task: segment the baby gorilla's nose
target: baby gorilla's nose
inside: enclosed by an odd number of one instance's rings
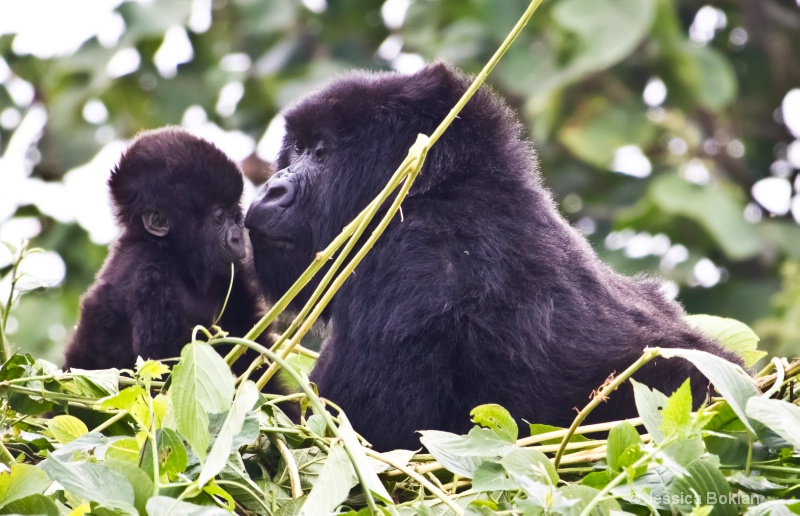
[[[226,241],[227,246],[236,261],[244,258],[246,251],[242,228],[236,225],[229,228],[227,232]]]

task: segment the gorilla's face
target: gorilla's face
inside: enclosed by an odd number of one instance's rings
[[[326,143],[320,139],[304,147],[299,140],[291,141],[287,135],[279,161],[284,167],[274,174],[250,206],[245,221],[245,226],[249,229],[257,271],[266,296],[274,302],[287,291],[313,259],[317,249],[311,224],[315,210],[315,186],[326,167]]]
[[[433,65],[413,75],[355,73],[333,82],[330,86],[303,99],[285,113],[286,133],[277,163],[279,170],[266,184],[250,207],[245,220],[253,246],[255,265],[265,296],[273,302],[285,293],[315,258],[378,193],[404,158],[419,133],[430,134],[461,94],[450,86],[451,73],[440,65]],[[431,183],[439,179],[433,173],[418,180],[411,194],[431,187]],[[311,284],[295,299],[295,310],[307,300],[315,284]],[[429,162],[436,159],[435,152],[428,157]]]

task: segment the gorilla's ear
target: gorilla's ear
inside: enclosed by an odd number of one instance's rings
[[[155,210],[147,210],[142,214],[142,219],[145,229],[151,234],[158,237],[164,237],[169,233],[170,225],[168,217],[160,212]]]

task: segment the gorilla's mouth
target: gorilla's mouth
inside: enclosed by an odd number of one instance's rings
[[[286,237],[279,237],[267,234],[257,231],[250,230],[250,239],[253,244],[263,247],[268,247],[284,251],[291,251],[296,248],[296,244],[294,240]]]

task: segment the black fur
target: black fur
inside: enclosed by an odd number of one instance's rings
[[[111,174],[109,185],[122,233],[112,248],[95,282],[83,297],[79,325],[66,351],[65,368],[74,367],[88,369],[133,367],[137,357],[160,359],[179,356],[182,347],[191,340],[191,331],[195,325],[211,326],[220,311],[230,284],[230,263],[235,262],[234,284],[226,309],[218,324],[234,336],[243,336],[260,318],[264,307],[251,273],[241,255],[232,255],[227,235],[242,237],[242,216],[239,204],[243,189],[242,174],[236,165],[213,145],[175,127],[141,133],[129,147]],[[142,220],[148,210],[157,211],[170,221],[169,233],[161,238],[148,232]],[[244,254],[244,239],[234,241],[237,253]],[[260,343],[270,345],[268,337],[263,336]],[[245,365],[242,358],[237,364]]]
[[[535,154],[514,114],[500,98],[485,87],[480,90],[432,150],[399,215],[341,289],[326,312],[330,330],[312,377],[322,395],[341,405],[359,431],[379,450],[420,447],[416,430],[437,429],[464,433],[470,426],[469,411],[478,404],[500,403],[518,419],[567,426],[597,387],[638,359],[646,346],[704,349],[738,363],[737,358],[684,323],[681,306],[664,298],[657,282],[620,276],[599,260],[585,239],[560,216],[550,194],[541,186]],[[277,173],[250,208],[245,222],[253,243],[256,269],[268,299],[280,296],[314,257],[378,193],[419,133],[430,134],[468,87],[470,79],[442,64],[434,64],[413,75],[353,73],[302,100],[286,112],[287,131]],[[646,367],[636,377],[668,393],[690,376],[696,401],[705,399],[708,382],[684,360],[674,359]],[[636,415],[629,384],[594,411],[592,421],[617,419]],[[306,301],[309,288],[294,306]]]

